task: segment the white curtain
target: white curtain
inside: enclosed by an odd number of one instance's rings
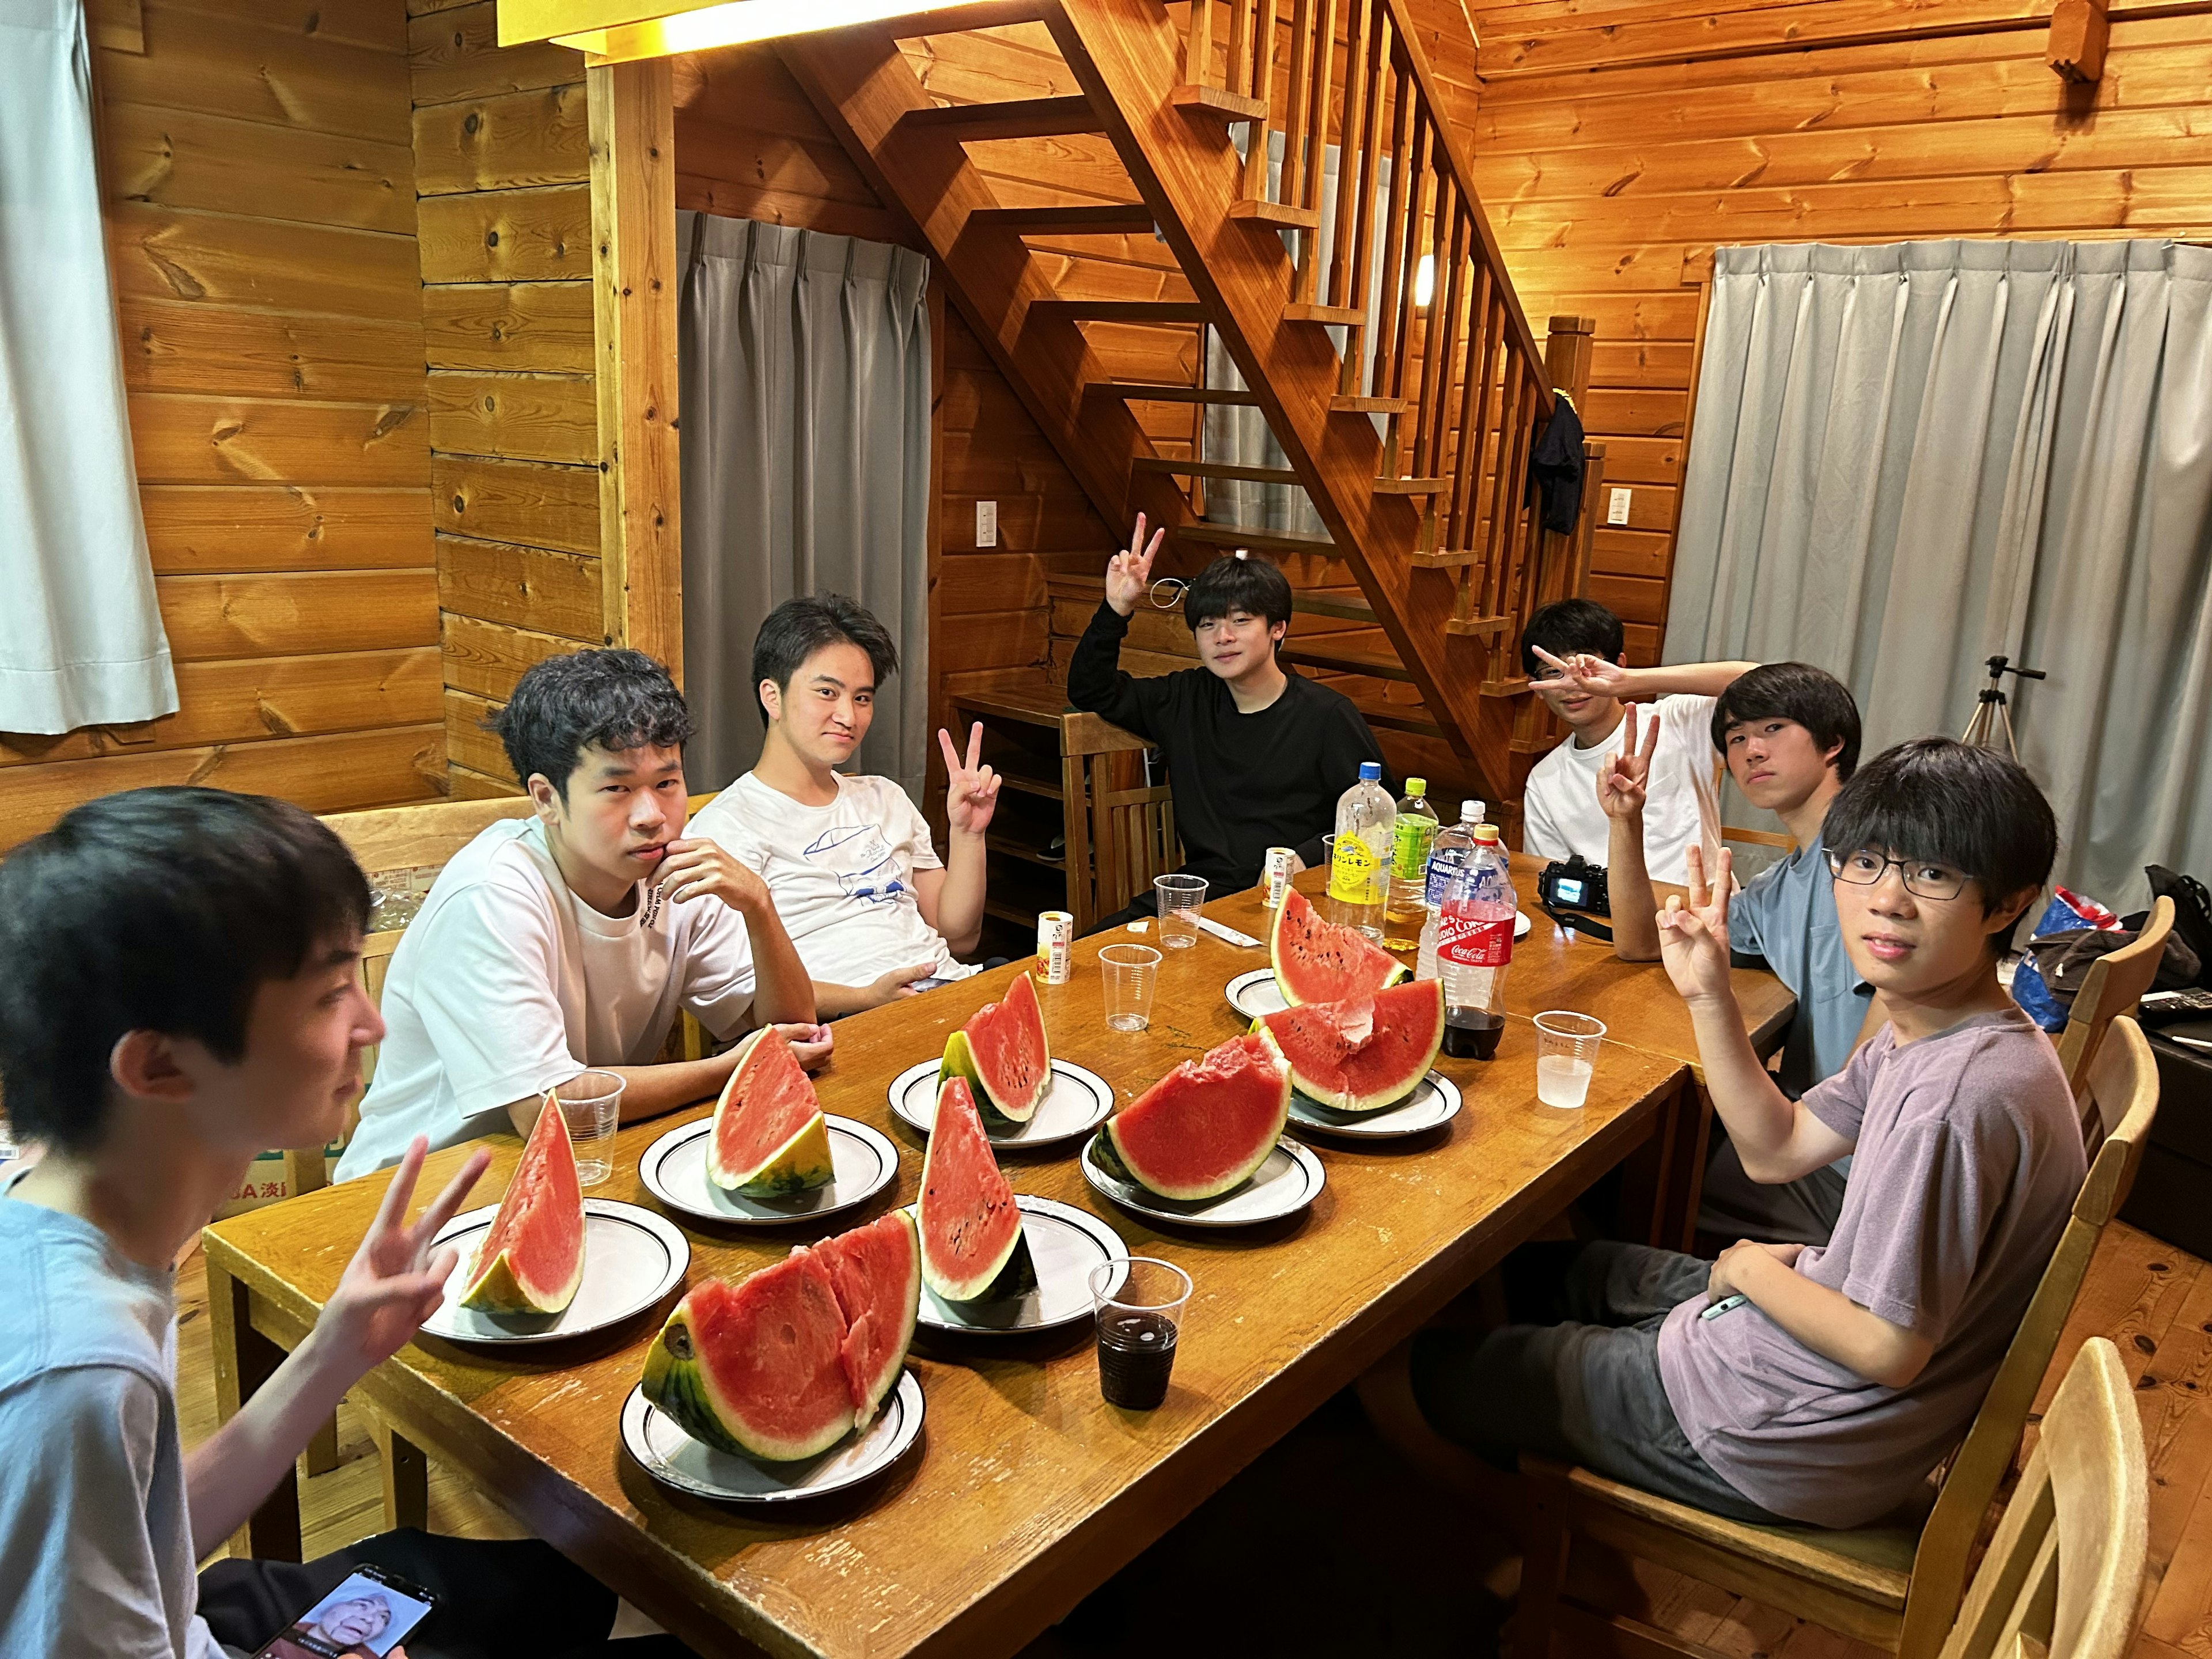
[[[680,408],[686,693],[700,726],[689,756],[696,787],[720,787],[754,763],[763,732],[750,666],[754,635],[769,611],[791,597],[842,592],[882,620],[900,650],[899,674],[878,690],[872,731],[855,757],[859,770],[893,777],[918,798],[927,762],[927,541],[931,382],[926,256],[890,245],[687,211],[678,215],[678,253],[685,263],[679,313]]]
[[[2212,875],[2212,249],[2138,240],[2110,243],[1933,241],[1856,248],[1809,245],[1723,248],[1717,254],[1669,605],[1666,659],[1797,658],[1826,667],[1850,683],[1864,711],[1868,755],[1911,735],[1964,731],[1994,653],[2048,672],[2047,681],[2008,684],[2021,758],[2050,794],[2060,820],[2060,878],[2124,907],[2143,901],[2142,864],[2154,860]]]
[[[137,499],[95,163],[88,32],[80,0],[0,0],[0,731],[52,735],[89,725],[139,722],[176,711],[179,703]]]

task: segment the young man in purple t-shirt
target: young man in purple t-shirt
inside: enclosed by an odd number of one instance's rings
[[[1990,751],[1930,738],[1896,746],[1857,772],[1831,807],[1824,835],[1844,943],[1856,971],[1881,994],[1890,1019],[1837,1074],[1790,1101],[1757,1060],[1729,986],[1727,854],[1709,889],[1693,862],[1690,902],[1673,897],[1658,918],[1665,967],[1690,1008],[1709,1091],[1753,1179],[1783,1183],[1853,1153],[1853,1175],[1826,1247],[1739,1242],[1713,1262],[1634,1245],[1584,1246],[1544,1288],[1555,1323],[1423,1334],[1412,1356],[1414,1393],[1431,1425],[1499,1461],[1531,1449],[1728,1516],[1845,1528],[1874,1520],[1904,1501],[1965,1434],[2046,1265],[2085,1173],[2079,1125],[2052,1046],[2008,999],[1995,967],[2053,862],[2056,823],[2040,792],[2017,764]]]

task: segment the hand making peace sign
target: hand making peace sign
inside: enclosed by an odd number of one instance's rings
[[[1605,761],[1599,772],[1596,787],[1601,808],[1609,818],[1627,819],[1641,812],[1646,801],[1651,763],[1660,732],[1660,722],[1655,712],[1647,716],[1643,743],[1638,744],[1638,708],[1633,704],[1628,706],[1621,732],[1622,749]]]
[[[1128,617],[1148,591],[1152,563],[1164,538],[1164,528],[1154,532],[1148,544],[1146,540],[1146,520],[1144,514],[1139,513],[1128,550],[1116,553],[1110,561],[1105,580],[1106,597],[1112,608],[1121,616]]]
[[[1553,683],[1555,688],[1560,682],[1580,692],[1601,697],[1620,698],[1626,694],[1627,675],[1624,667],[1594,653],[1578,653],[1562,659],[1540,647],[1531,647],[1534,654],[1547,665],[1559,672],[1559,680]]]
[[[1686,850],[1689,890],[1687,904],[1680,896],[1671,896],[1657,916],[1662,958],[1670,979],[1686,1002],[1695,1002],[1729,994],[1730,966],[1728,921],[1732,879],[1732,853],[1724,847],[1719,853],[1712,884],[1706,884],[1702,848],[1693,843]]]
[[[947,817],[954,833],[981,835],[993,818],[1001,781],[990,766],[979,763],[984,726],[978,721],[971,728],[964,764],[948,732],[940,727],[939,738],[947,770]]]
[[[480,1150],[469,1158],[443,1190],[410,1225],[404,1218],[427,1152],[427,1139],[417,1135],[402,1158],[372,1224],[316,1323],[316,1332],[362,1375],[396,1352],[440,1305],[443,1287],[459,1257],[452,1245],[432,1251],[431,1242],[457,1210],[489,1162],[489,1152]]]

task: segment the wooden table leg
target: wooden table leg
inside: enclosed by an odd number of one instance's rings
[[[422,1449],[397,1431],[380,1414],[375,1422],[375,1437],[382,1466],[386,1527],[388,1530],[404,1528],[428,1528],[427,1457]]]
[[[252,1297],[246,1287],[218,1265],[210,1254],[206,1268],[218,1419],[228,1423],[287,1357],[283,1348],[252,1327]],[[267,1498],[229,1543],[234,1554],[269,1560],[297,1562],[302,1559],[300,1504],[295,1469],[288,1468]]]
[[[1660,1105],[1648,1137],[1623,1159],[1616,1224],[1622,1237],[1641,1241],[1656,1248],[1675,1249],[1673,1211],[1680,1179],[1681,1133],[1680,1119],[1692,1109],[1686,1077]]]
[[[1698,1217],[1701,1208],[1703,1178],[1711,1153],[1711,1135],[1714,1110],[1709,1091],[1694,1073],[1684,1085],[1675,1124],[1676,1150],[1670,1160],[1672,1169],[1663,1248],[1694,1254]]]

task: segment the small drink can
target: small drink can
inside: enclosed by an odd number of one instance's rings
[[[1266,908],[1272,910],[1280,908],[1290,885],[1295,856],[1294,849],[1285,847],[1274,847],[1267,850],[1263,867],[1264,879],[1267,890]]]
[[[1073,919],[1070,912],[1048,911],[1038,915],[1036,959],[1044,974],[1045,983],[1056,986],[1068,982]]]

